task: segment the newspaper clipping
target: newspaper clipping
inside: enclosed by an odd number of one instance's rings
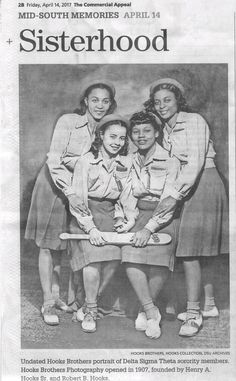
[[[1,375],[3,380],[36,381],[97,381],[140,380],[232,380],[236,379],[235,266],[235,6],[232,0],[210,2],[177,0],[169,1],[64,1],[22,0],[17,2],[2,0],[1,5],[1,210]]]

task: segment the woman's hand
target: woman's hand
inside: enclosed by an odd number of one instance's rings
[[[117,224],[117,222],[114,226],[117,232],[120,233],[124,233],[129,231],[135,224],[135,219],[131,219],[126,222],[123,220],[121,223]]]
[[[114,229],[116,231],[118,230],[116,229],[124,225],[125,222],[123,217],[117,217],[119,218],[115,218]]]
[[[104,246],[106,241],[103,237],[102,233],[96,228],[92,228],[89,233],[90,238],[89,239],[91,244],[97,246]]]
[[[143,228],[143,229],[135,233],[132,239],[132,246],[138,247],[142,247],[146,246],[151,235],[152,234],[151,231],[145,228]]]
[[[174,211],[177,205],[177,200],[171,196],[168,196],[162,200],[154,211],[153,216],[160,215],[164,216],[165,214],[170,213]]]
[[[90,213],[87,207],[84,202],[78,195],[74,194],[70,195],[69,194],[68,198],[70,206],[75,212],[79,212],[82,216],[90,215]]]

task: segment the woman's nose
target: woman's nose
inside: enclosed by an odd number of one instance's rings
[[[161,101],[160,104],[160,108],[164,108],[165,106],[164,101]]]
[[[103,106],[103,102],[102,101],[98,101],[97,106],[98,108],[102,108]]]
[[[143,138],[144,137],[144,133],[142,132],[143,131],[139,132],[138,138]]]

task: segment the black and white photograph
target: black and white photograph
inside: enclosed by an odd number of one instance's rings
[[[21,349],[123,349],[230,348],[229,229],[228,106],[228,65],[224,63],[179,63],[47,64],[19,64],[19,86],[20,226]]]

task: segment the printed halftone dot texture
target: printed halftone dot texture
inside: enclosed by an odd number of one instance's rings
[[[128,117],[141,108],[149,95],[149,86],[156,79],[163,77],[172,77],[182,83],[186,90],[186,98],[190,106],[205,117],[210,126],[217,153],[217,163],[221,172],[227,178],[228,169],[227,146],[228,107],[227,98],[227,65],[222,64],[204,65],[179,64],[147,65],[123,65],[116,64],[112,65],[25,65],[20,67],[20,128],[21,216],[22,238],[28,211],[33,185],[40,168],[45,161],[56,120],[62,113],[73,111],[78,105],[80,85],[86,80],[106,77],[116,87],[116,99],[118,106],[117,112]],[[21,279],[22,289],[22,342],[25,347],[33,346],[34,340],[39,347],[46,347],[50,344],[51,348],[55,347],[94,347],[94,343],[88,342],[88,334],[84,342],[78,334],[78,326],[71,323],[71,316],[59,313],[62,324],[58,328],[47,327],[42,321],[39,310],[42,302],[37,264],[37,251],[30,242],[24,242],[22,246],[22,275]],[[221,316],[219,322],[207,321],[203,329],[196,338],[186,340],[178,337],[179,322],[175,322],[170,326],[168,322],[163,321],[165,333],[156,346],[171,347],[227,347],[229,342],[229,315],[227,277],[223,283],[219,292]],[[120,347],[140,347],[140,335],[136,336],[133,331],[133,321],[116,317],[114,319],[120,319],[111,341],[108,337],[114,324],[112,318],[106,318],[99,323],[102,329],[95,333],[100,346],[104,348],[104,341],[109,346]],[[62,288],[64,297],[67,289],[67,281],[63,282]],[[153,347],[153,342],[147,342],[145,338],[144,346]],[[47,345],[47,336],[51,341]],[[219,274],[226,274],[224,269]],[[64,272],[69,272],[67,267]],[[13,161],[11,165],[17,165]],[[184,295],[184,287],[181,294]]]
[[[60,325],[56,327],[49,326],[44,323],[40,314],[40,310],[42,298],[37,268],[37,254],[32,255],[25,251],[22,260],[22,293],[21,304],[22,326],[22,348],[75,348],[162,348],[211,348],[213,349],[229,347],[229,297],[228,274],[228,257],[223,255],[217,259],[217,271],[221,274],[221,283],[216,286],[216,301],[220,311],[220,318],[204,320],[204,324],[203,328],[198,335],[192,338],[181,338],[178,334],[181,323],[177,320],[172,322],[162,319],[162,335],[159,339],[154,341],[149,339],[141,332],[134,331],[134,320],[137,314],[137,310],[130,305],[124,306],[127,312],[128,307],[130,313],[128,317],[119,315],[118,311],[112,317],[108,316],[98,320],[98,329],[93,335],[89,335],[83,332],[80,327],[80,323],[72,323],[71,319],[72,315],[58,311],[60,321]],[[112,281],[109,287],[109,291],[115,287],[121,290],[121,297],[124,301],[128,299],[130,304],[134,303],[133,298],[124,277],[121,272],[117,278]],[[185,292],[184,275],[180,266],[177,270],[177,292],[179,304],[179,311],[184,311],[185,305]],[[62,271],[62,297],[65,301],[67,296],[66,291],[69,271],[68,266],[68,259],[64,256]]]

